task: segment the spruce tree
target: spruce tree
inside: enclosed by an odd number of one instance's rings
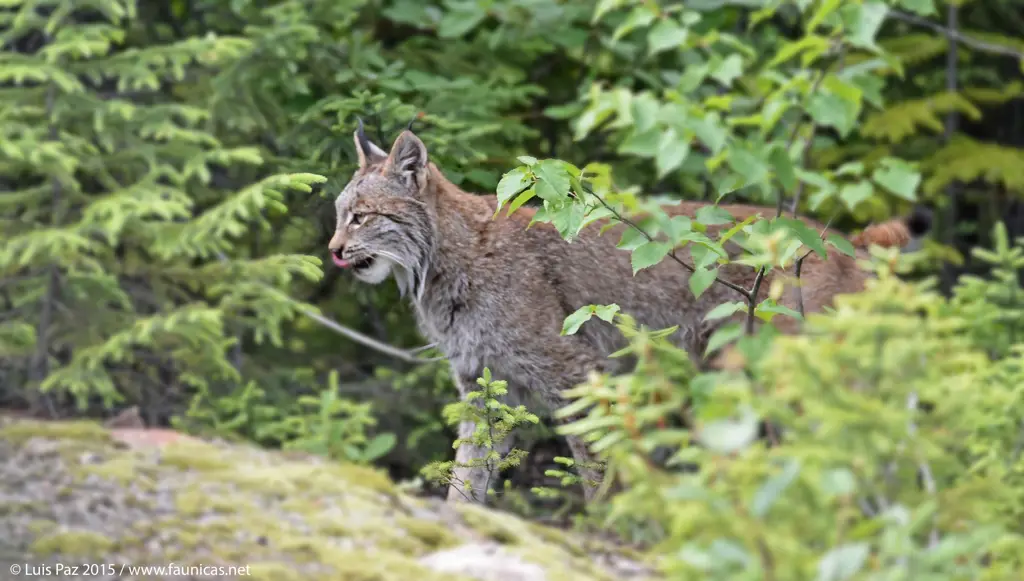
[[[265,175],[257,148],[224,144],[211,130],[210,110],[200,101],[188,102],[177,96],[179,84],[195,71],[224,66],[249,50],[249,41],[236,37],[198,37],[156,44],[137,29],[136,3],[131,0],[67,0],[23,2],[12,0],[0,15],[4,50],[0,57],[0,128],[0,301],[0,388],[10,404],[24,404],[36,390],[72,394],[80,407],[203,386],[212,381],[239,382],[246,362],[231,346],[241,339],[280,341],[280,324],[297,312],[285,289],[295,276],[315,280],[321,275],[318,259],[296,255],[249,257],[239,249],[238,239],[262,224],[262,215],[287,211],[280,201],[286,189],[307,190],[325,178],[312,174]],[[249,176],[260,178],[240,188],[234,186]]]

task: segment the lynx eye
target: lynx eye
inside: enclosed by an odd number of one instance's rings
[[[356,213],[352,213],[349,218],[349,222],[351,225],[358,226],[365,222],[366,216],[365,214]]]

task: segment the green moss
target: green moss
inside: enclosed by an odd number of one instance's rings
[[[533,535],[540,539],[545,543],[557,546],[566,550],[572,554],[578,556],[587,556],[588,552],[585,548],[582,543],[565,532],[553,527],[540,525],[536,523],[527,523],[527,527]]]
[[[109,458],[98,464],[87,464],[75,466],[74,471],[76,475],[93,474],[107,480],[148,490],[153,489],[156,469],[140,460],[137,454],[130,451],[124,451]]]
[[[459,540],[443,524],[409,517],[401,517],[395,522],[397,527],[422,543],[427,549],[432,551],[456,545]]]
[[[490,512],[474,504],[461,503],[456,506],[458,511],[467,525],[485,537],[501,544],[518,544],[522,542],[521,530],[516,532],[515,528],[524,529],[521,523],[517,522],[515,517],[495,512]]]
[[[160,464],[183,470],[190,470],[206,472],[232,469],[232,462],[224,453],[211,445],[195,442],[179,442],[166,445],[161,451]]]
[[[415,559],[391,552],[371,551],[343,551],[334,553],[328,563],[334,570],[333,574],[324,576],[325,580],[364,581],[470,581],[463,577],[457,577],[447,573],[437,573],[417,563]]]
[[[17,420],[6,425],[0,426],[0,439],[9,441],[17,445],[22,444],[33,438],[39,438],[59,440],[65,442],[87,444],[101,444],[105,445],[113,443],[110,433],[98,423],[90,421],[74,421],[48,422],[29,420]]]
[[[262,563],[256,563],[249,565],[247,579],[254,581],[306,581],[310,577],[300,572],[296,566],[278,562],[266,562]]]
[[[96,557],[98,558],[110,553],[117,545],[115,541],[104,535],[90,531],[74,530],[65,530],[41,536],[32,543],[29,550],[36,555],[45,556],[59,555],[68,556]]]

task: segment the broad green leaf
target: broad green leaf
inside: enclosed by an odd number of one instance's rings
[[[713,268],[711,269],[697,269],[690,275],[689,282],[689,288],[696,298],[699,298],[714,282],[717,277],[719,268]]]
[[[636,155],[642,157],[649,158],[653,158],[659,154],[662,137],[662,132],[656,128],[653,128],[641,133],[635,131],[628,136],[620,145],[617,150],[619,153]]]
[[[781,314],[796,319],[802,319],[801,315],[796,311],[787,307],[778,304],[770,298],[761,302],[755,309],[755,316],[767,322],[771,321],[775,315]]]
[[[827,254],[827,250],[821,237],[821,233],[812,228],[802,221],[797,219],[781,217],[776,220],[777,224],[783,225],[791,231],[801,242],[820,256],[824,258]]]
[[[369,441],[363,449],[360,455],[363,462],[372,462],[387,454],[393,449],[397,442],[397,436],[393,433],[388,432],[379,434]]]
[[[453,38],[465,35],[482,22],[487,15],[487,11],[482,5],[475,3],[460,3],[458,9],[448,11],[444,15],[438,28],[438,36],[442,38]]]
[[[917,189],[921,182],[921,175],[909,164],[903,160],[892,158],[885,158],[880,161],[881,166],[873,172],[872,178],[876,183],[897,196],[908,201],[917,201]]]
[[[534,187],[538,196],[547,201],[555,202],[564,200],[569,192],[570,184],[570,174],[561,161],[553,159],[546,159],[537,163],[533,168],[537,181]]]
[[[737,301],[720,304],[706,314],[704,320],[708,321],[721,319],[730,317],[739,312],[744,312],[748,309],[748,305],[746,303]]]
[[[532,188],[531,188],[519,194],[508,206],[507,215],[511,215],[525,203],[536,196],[536,191]]]
[[[783,191],[790,192],[796,188],[797,180],[792,160],[786,150],[781,147],[775,147],[771,149],[770,160],[776,175],[783,187]]]
[[[845,468],[829,469],[822,473],[820,478],[822,491],[829,497],[840,496],[844,496],[854,493],[857,487],[856,479],[852,472]]]
[[[899,5],[921,16],[931,16],[937,13],[934,0],[899,0]]]
[[[771,68],[775,68],[797,55],[806,51],[818,54],[825,52],[828,48],[829,42],[827,38],[817,35],[811,34],[793,42],[786,43],[776,54],[766,67]]]
[[[733,53],[711,68],[710,76],[726,87],[731,87],[736,78],[742,75],[743,71],[743,62],[742,58],[739,54]]]
[[[659,148],[656,159],[658,178],[661,179],[670,172],[678,168],[689,154],[690,150],[690,146],[689,142],[677,134],[675,129],[669,128],[662,136],[660,141]]]
[[[755,441],[759,427],[759,419],[756,413],[747,406],[738,419],[722,419],[709,422],[703,426],[699,433],[699,441],[710,451],[723,455],[729,455],[740,451]]]
[[[532,178],[524,167],[518,167],[504,174],[497,186],[497,195],[499,208],[529,185],[532,180]]]
[[[608,305],[588,305],[578,309],[567,317],[563,322],[562,335],[574,335],[584,323],[595,316],[607,322],[612,322],[615,315],[620,309],[619,305],[613,304]]]
[[[517,157],[518,161],[523,164],[531,167],[538,162],[537,158],[530,156],[524,156],[526,155]]]
[[[761,518],[768,514],[770,509],[789,486],[799,475],[801,467],[799,460],[789,459],[779,473],[770,478],[756,491],[750,503],[750,513],[756,518]]]
[[[738,323],[732,323],[723,326],[715,330],[708,340],[705,352],[705,357],[742,336],[744,332],[744,326]]]
[[[688,122],[696,137],[715,155],[720,153],[725,144],[727,136],[726,130],[722,125],[719,117],[716,113],[712,113],[701,119],[693,119]]]
[[[614,43],[637,28],[643,28],[649,26],[656,18],[656,12],[649,7],[642,5],[634,8],[626,19],[614,32],[611,39]]]
[[[651,56],[663,51],[678,48],[685,43],[688,35],[688,30],[680,26],[673,20],[669,18],[662,18],[651,28],[648,37],[648,55]]]
[[[829,93],[817,93],[811,97],[806,110],[817,125],[835,128],[845,138],[853,128],[860,108],[858,104],[847,100],[837,95]]]
[[[827,242],[841,252],[849,256],[854,257],[857,255],[852,244],[843,236],[837,233],[830,233],[827,237]]]
[[[563,327],[561,331],[561,335],[572,335],[576,333],[582,325],[594,315],[593,306],[588,305],[578,309],[565,318],[563,322]]]
[[[744,180],[744,184],[751,184],[763,182],[768,176],[769,172],[769,168],[762,156],[744,147],[736,147],[729,150],[728,163]]]
[[[735,219],[728,211],[716,205],[707,205],[699,208],[695,214],[696,221],[701,224],[708,226],[734,223]]]
[[[851,212],[862,202],[870,198],[873,193],[873,189],[870,183],[866,180],[851,184],[844,185],[840,190],[839,197]]]
[[[641,245],[632,252],[631,261],[634,275],[641,270],[655,265],[662,261],[672,250],[672,246],[668,243],[653,241],[648,241]]]
[[[862,4],[850,4],[845,7],[852,15],[852,21],[847,39],[852,45],[865,49],[878,50],[875,41],[878,32],[888,13],[888,8],[884,3],[876,1],[869,1]]]
[[[853,578],[860,572],[867,560],[870,553],[870,545],[866,543],[854,543],[842,545],[831,550],[822,557],[818,564],[818,573],[815,581],[843,581]]]

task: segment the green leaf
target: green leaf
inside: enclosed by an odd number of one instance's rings
[[[881,166],[873,172],[872,178],[876,183],[897,196],[908,201],[917,201],[917,189],[921,182],[921,175],[909,164],[903,160],[892,158],[885,158],[880,161]]]
[[[798,476],[801,468],[800,462],[795,459],[790,459],[786,463],[781,472],[768,479],[755,493],[750,503],[750,513],[756,518],[764,517],[782,494]]]
[[[570,174],[561,161],[554,159],[548,159],[538,162],[533,169],[534,173],[537,177],[535,188],[537,195],[542,199],[553,202],[560,202],[567,197],[570,186]]]
[[[659,154],[662,136],[662,132],[655,128],[639,133],[635,131],[628,136],[620,145],[617,149],[618,153],[634,155],[647,158],[653,158]]]
[[[934,0],[900,0],[899,3],[904,8],[921,16],[931,16],[937,14],[934,2]]]
[[[730,323],[714,331],[708,341],[705,351],[705,356],[732,342],[744,334],[744,327],[738,323]]]
[[[862,48],[873,50],[878,50],[875,41],[878,32],[888,13],[888,8],[883,2],[865,2],[861,4],[850,4],[845,7],[852,15],[852,21],[847,39],[852,45]]]
[[[869,182],[865,180],[852,184],[848,184],[843,186],[840,191],[839,197],[851,212],[862,202],[870,198],[873,192],[873,188]]]
[[[634,250],[638,248],[649,241],[649,237],[645,235],[646,230],[642,231],[631,226],[627,226],[622,234],[619,242],[617,248],[630,251]],[[636,224],[642,228],[645,226],[644,222]]]
[[[786,227],[805,245],[823,258],[826,256],[827,252],[826,248],[819,232],[798,219],[781,217],[777,219],[776,223]]]
[[[771,151],[769,159],[782,186],[785,192],[789,192],[794,190],[797,184],[797,180],[793,163],[787,151],[782,147],[774,147]]]
[[[487,11],[482,5],[475,3],[460,3],[458,9],[448,11],[444,15],[438,28],[438,36],[442,38],[453,38],[465,35],[482,22],[487,15]]]
[[[732,53],[711,69],[710,76],[726,87],[731,87],[736,78],[742,75],[743,71],[743,61],[741,56],[736,53]]]
[[[522,206],[525,203],[536,196],[536,191],[532,188],[524,191],[517,196],[509,205],[506,216],[509,216]]]
[[[857,255],[852,244],[843,236],[837,233],[830,233],[827,237],[827,242],[841,252],[849,256],[854,257]]]
[[[823,492],[829,497],[850,495],[857,490],[856,479],[853,473],[849,470],[845,468],[839,468],[824,471],[821,476],[821,487]]]
[[[530,156],[524,156],[526,155],[517,157],[518,161],[523,164],[531,167],[538,162],[537,158]]]
[[[737,452],[745,448],[755,441],[759,426],[759,419],[755,412],[749,408],[744,409],[739,419],[723,419],[709,422],[700,430],[699,437],[700,443],[713,452],[724,455],[729,455]]]
[[[688,35],[688,30],[680,26],[673,20],[669,18],[662,18],[651,29],[648,36],[648,55],[651,56],[663,51],[681,47],[686,42]]]
[[[822,557],[818,564],[818,573],[815,581],[844,581],[852,578],[861,571],[870,553],[870,546],[867,542],[842,545],[831,550]]]
[[[393,449],[397,442],[396,434],[388,432],[379,434],[368,442],[362,451],[360,460],[364,462],[372,462],[385,455]]]
[[[811,97],[807,107],[807,112],[818,125],[835,128],[842,137],[846,137],[853,128],[855,124],[860,108],[859,104],[850,101],[832,93],[817,93]]]
[[[593,312],[595,316],[607,322],[611,323],[616,313],[620,312],[620,307],[616,304],[611,304],[609,305],[597,305],[593,306]]]
[[[689,154],[690,150],[690,145],[688,141],[677,135],[675,129],[670,128],[664,132],[660,140],[656,161],[658,175],[658,179],[662,178],[667,174],[680,166]]]
[[[595,316],[607,322],[612,322],[615,315],[620,309],[619,305],[613,304],[608,305],[588,305],[578,309],[563,320],[562,335],[572,335],[576,333],[583,324]]]
[[[671,252],[672,248],[671,244],[662,242],[648,241],[638,247],[632,252],[631,261],[634,275],[641,270],[648,268],[657,264]]]
[[[576,333],[582,325],[594,315],[592,304],[578,309],[564,319],[561,335],[572,335]]]
[[[733,223],[735,219],[728,211],[716,205],[707,205],[699,208],[695,214],[695,218],[698,223],[709,226]]]
[[[693,119],[689,121],[689,125],[698,139],[715,155],[720,153],[725,144],[727,136],[726,130],[722,125],[720,119],[717,114],[712,113],[701,119]]]
[[[755,309],[755,316],[769,323],[775,315],[782,314],[800,320],[803,318],[797,311],[776,303],[775,301],[769,298],[761,302]]]
[[[711,269],[697,269],[690,275],[689,282],[689,288],[697,299],[713,284],[717,277],[719,269],[713,268]]]
[[[704,320],[707,321],[716,320],[731,317],[736,313],[746,311],[749,306],[745,303],[736,301],[738,302],[730,302],[721,304],[717,306],[705,315]]]
[[[630,14],[626,19],[614,32],[611,39],[614,43],[624,36],[637,28],[642,28],[651,24],[654,20],[657,13],[647,6],[639,6],[634,8]]]
[[[498,208],[502,206],[514,196],[520,193],[533,179],[524,167],[518,167],[506,173],[505,173],[499,182],[497,188]]]

